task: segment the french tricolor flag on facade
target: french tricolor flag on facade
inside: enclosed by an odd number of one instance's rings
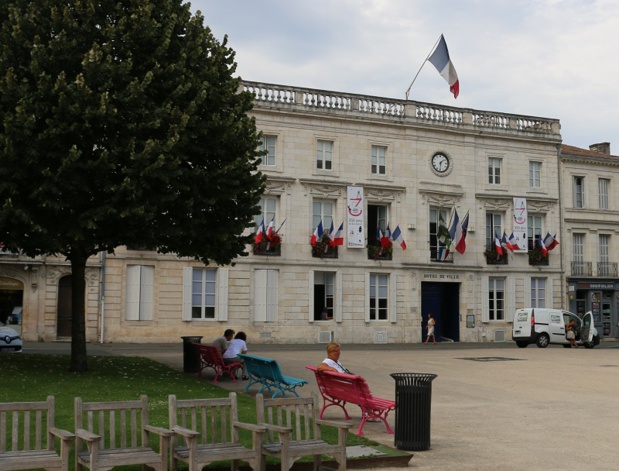
[[[443,35],[441,35],[438,44],[433,53],[429,56],[428,60],[432,63],[441,75],[447,82],[455,98],[457,98],[459,94],[459,80],[454,67],[451,61],[448,49]]]

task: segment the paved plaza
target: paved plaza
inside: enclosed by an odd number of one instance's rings
[[[426,451],[415,451],[408,468],[423,470],[562,470],[619,470],[619,448],[616,443],[619,432],[619,342],[604,342],[595,349],[566,349],[555,345],[542,350],[532,345],[522,350],[509,341],[503,344],[373,345],[343,345],[340,361],[350,370],[365,377],[375,396],[395,399],[395,382],[389,375],[395,372],[432,373],[438,375],[432,384],[431,448]],[[309,380],[309,385],[298,390],[303,396],[316,389],[313,373],[304,367],[309,364],[316,365],[326,356],[325,345],[270,346],[249,344],[250,353],[277,359],[285,374]],[[135,355],[145,356],[183,370],[183,347],[179,338],[179,344],[117,344],[89,345],[88,354]],[[363,427],[366,437],[393,448],[393,435],[385,434],[383,423],[368,423]],[[32,343],[25,346],[27,352],[68,353],[68,344]],[[219,384],[226,389],[241,391],[247,383],[222,380]],[[359,407],[348,406],[355,430],[360,421]],[[344,418],[335,407],[325,413],[325,418]],[[394,416],[390,415],[390,423],[394,428]]]

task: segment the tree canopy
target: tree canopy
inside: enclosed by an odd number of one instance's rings
[[[265,179],[257,170],[259,138],[253,119],[246,114],[252,107],[252,94],[240,91],[240,79],[235,77],[234,51],[227,46],[227,37],[217,41],[199,13],[193,15],[183,0],[10,0],[0,3],[0,237],[6,249],[20,251],[28,255],[63,254],[71,261],[73,274],[73,331],[72,370],[85,371],[84,286],[83,276],[87,257],[125,245],[193,257],[207,263],[227,264],[244,252],[251,237],[242,235],[246,228],[252,227]]]

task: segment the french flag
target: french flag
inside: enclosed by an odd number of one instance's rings
[[[503,250],[500,239],[499,240],[498,234],[497,236],[495,232],[495,237],[494,242],[497,254],[500,256],[502,256],[504,252],[503,251]]]
[[[259,244],[263,239],[265,235],[265,233],[264,218],[261,223],[257,228],[255,236],[254,241],[255,244]]]
[[[538,240],[539,246],[544,257],[548,255],[548,251],[546,245],[545,247],[544,241],[541,235],[538,238]]]
[[[310,240],[311,245],[315,247],[317,245],[317,241],[321,236],[322,238],[323,231],[322,220],[321,220],[315,230]]]
[[[443,35],[440,36],[439,42],[433,53],[429,56],[428,60],[433,64],[440,74],[447,82],[455,98],[457,98],[459,94],[459,80],[452,62],[451,63],[449,52]]]
[[[273,217],[269,224],[267,228],[266,233],[267,238],[268,238],[272,235],[274,228],[274,215]]]
[[[344,244],[343,232],[344,228],[343,224],[342,222],[338,230],[333,234],[332,235],[331,240],[331,244],[333,247],[338,246],[340,246]]]
[[[552,237],[548,232],[547,235],[544,239],[544,244],[547,250],[550,251],[556,247],[559,243],[556,239],[556,234]]]
[[[508,238],[505,231],[502,237],[502,245],[509,250],[513,252],[514,250],[514,248]]]
[[[456,239],[455,243],[456,249],[460,254],[464,254],[466,249],[466,238],[468,229],[469,217],[469,213],[468,210],[461,223],[460,222],[456,230]]]
[[[509,237],[509,242],[512,247],[512,251],[515,250],[520,250],[520,248],[517,242],[516,238],[512,232],[510,236]]]
[[[399,244],[404,251],[407,247],[402,235],[401,231],[398,225],[394,230],[391,236],[391,239]]]

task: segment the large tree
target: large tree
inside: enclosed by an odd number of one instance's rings
[[[215,39],[200,13],[193,15],[183,0],[5,0],[0,2],[0,237],[6,248],[33,256],[44,254],[64,255],[71,262],[73,300],[71,371],[87,371],[85,324],[85,270],[87,259],[101,251],[111,252],[120,245],[136,246],[225,265],[244,252],[250,237],[241,235],[251,225],[264,185],[264,177],[257,171],[259,138],[254,120],[246,115],[252,106],[252,95],[240,91],[233,49]]]

